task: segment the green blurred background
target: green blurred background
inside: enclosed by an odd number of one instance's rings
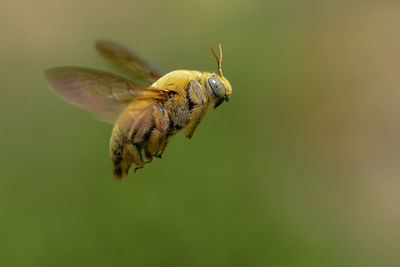
[[[0,103],[1,128],[0,229],[0,266],[400,266],[400,144],[399,104],[400,88],[400,6],[394,1],[220,1],[99,1],[2,0],[0,4],[0,80],[2,84]],[[45,68],[67,65],[84,66],[110,70],[93,48],[93,41],[106,37],[135,48],[163,70],[188,69],[215,71],[217,66],[208,46],[222,43],[224,50],[223,72],[233,85],[232,101],[207,114],[192,140],[188,140],[181,134],[173,138],[163,157],[122,182],[113,180],[108,154],[108,143],[112,126],[95,120],[92,115],[61,100],[47,86],[43,74]]]

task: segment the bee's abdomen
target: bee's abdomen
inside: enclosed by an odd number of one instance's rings
[[[137,166],[136,169],[143,168],[146,163],[143,159],[142,152],[144,150],[149,163],[154,155],[160,157],[167,143],[169,128],[169,116],[165,109],[158,105],[153,103],[144,102],[133,105],[123,112],[115,125],[113,130],[110,142],[110,155],[113,167],[115,178],[119,179],[125,177],[133,163]]]

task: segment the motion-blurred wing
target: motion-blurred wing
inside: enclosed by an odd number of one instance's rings
[[[147,83],[149,85],[153,83],[159,79],[163,74],[144,59],[140,55],[121,45],[111,41],[107,40],[98,40],[95,45],[98,52],[111,63],[129,75],[136,80]]]
[[[47,70],[45,74],[49,83],[60,96],[69,102],[92,112],[103,121],[114,123],[122,112],[128,105],[131,102],[137,98],[156,100],[162,100],[165,94],[165,90],[161,90],[147,87],[113,74],[93,69],[77,67],[59,67]]]

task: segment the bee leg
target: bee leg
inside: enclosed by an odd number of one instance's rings
[[[137,167],[134,169],[134,173],[138,172],[136,171],[143,168],[144,167]]]
[[[155,156],[159,158],[161,158],[163,153],[164,153],[164,152],[169,141],[169,136],[162,136],[164,137],[160,140],[160,144],[159,149],[156,155]]]
[[[126,146],[127,154],[130,156],[126,159],[129,163],[130,166],[130,162],[132,162],[137,166],[134,171],[136,173],[137,170],[143,168],[145,164],[142,157],[141,153],[140,148],[133,144],[130,144]]]
[[[161,155],[164,150],[166,146],[166,139],[165,134],[161,132],[156,128],[152,131],[152,132],[150,136],[148,144],[146,149],[148,154],[155,157],[161,158]]]
[[[155,123],[155,127],[152,131],[149,137],[147,150],[153,156],[160,158],[162,154],[165,149],[168,142],[168,138],[170,129],[169,128],[169,123],[170,119],[168,114],[166,110],[162,108],[158,107],[156,108],[153,113]]]
[[[189,122],[187,126],[186,136],[190,139],[193,135],[199,124],[206,113],[208,107],[208,103],[207,98],[203,90],[201,85],[196,81],[191,80],[186,90],[187,94],[187,98],[190,105],[189,106],[190,113]]]
[[[145,164],[151,163],[153,159],[153,155],[149,152],[147,148],[145,150],[145,154],[147,161],[145,161]]]

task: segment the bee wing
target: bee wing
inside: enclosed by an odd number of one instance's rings
[[[150,85],[159,79],[163,74],[138,54],[127,48],[117,43],[107,40],[98,40],[95,45],[98,52],[107,60],[118,68],[126,73],[136,80],[146,83]]]
[[[120,113],[134,100],[138,98],[149,100],[163,100],[167,91],[148,87],[113,74],[93,69],[78,67],[60,67],[47,70],[45,75],[49,83],[60,96],[69,102],[90,111],[102,120],[107,122],[114,123],[117,119]]]

